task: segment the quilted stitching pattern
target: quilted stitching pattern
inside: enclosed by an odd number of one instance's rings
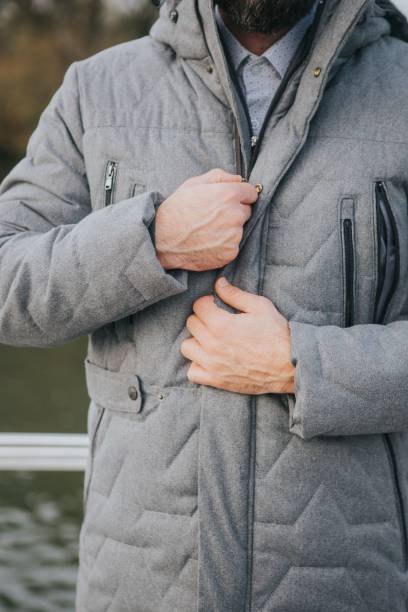
[[[401,593],[406,589],[398,573],[401,563],[401,534],[395,507],[395,495],[382,443],[378,437],[365,436],[301,439],[289,430],[287,409],[279,397],[258,397],[256,413],[255,484],[250,612],[384,612],[389,609],[389,593],[395,594],[395,612],[404,612]],[[197,605],[199,564],[212,562],[201,557],[198,548],[199,511],[197,507],[197,480],[200,415],[197,398],[174,386],[164,403],[150,397],[139,418],[131,419],[105,413],[99,435],[86,520],[83,530],[79,610],[119,612],[194,611]],[[297,159],[275,195],[271,214],[263,291],[287,317],[315,325],[339,325],[343,310],[342,253],[338,208],[341,197],[354,188],[361,194],[357,217],[360,228],[369,228],[358,232],[357,263],[362,280],[357,296],[362,322],[370,309],[366,296],[372,294],[372,204],[369,192],[360,180],[367,173],[366,154],[353,154],[354,175],[341,180],[332,173],[333,167],[349,167],[346,151],[314,138]],[[177,297],[132,316],[126,335],[135,342],[127,347],[122,369],[140,374],[142,382],[164,380],[172,385],[185,383],[185,368],[177,350],[183,335],[183,323],[195,297],[211,292],[213,275],[190,275],[189,282],[190,298]],[[199,151],[190,144],[191,135],[178,132],[171,177],[151,171],[161,190],[183,175],[185,146],[193,153],[193,164],[200,164]],[[254,292],[256,288],[251,262],[256,262],[259,234],[255,231],[235,280]],[[174,139],[169,128],[154,131],[161,148],[151,154],[164,167]],[[233,454],[235,441],[226,430],[217,433]],[[210,601],[201,602],[201,611],[225,612]],[[220,551],[226,577],[234,562]],[[316,176],[316,167],[327,173],[320,181]],[[200,140],[216,138],[214,134],[200,134]],[[225,154],[221,137],[219,153],[221,162]],[[217,468],[230,478],[225,464]],[[227,400],[220,410],[232,409]],[[154,147],[149,135],[147,149]],[[159,354],[163,365],[157,372]],[[220,543],[228,552],[228,541]]]
[[[403,520],[408,508],[406,378],[408,256],[406,207],[408,120],[406,43],[388,35],[390,23],[370,10],[353,31],[350,20],[361,18],[365,0],[327,0],[329,18],[313,48],[314,59],[323,69],[318,80],[309,69],[286,90],[267,131],[249,180],[265,185],[255,210],[271,212],[268,242],[262,245],[263,223],[254,223],[234,268],[236,284],[252,292],[261,289],[302,332],[301,383],[295,400],[270,395],[251,398],[212,390],[202,396],[187,381],[180,345],[194,299],[212,293],[215,273],[164,273],[158,263],[149,230],[156,206],[185,179],[217,166],[236,173],[237,161],[233,138],[230,92],[214,30],[209,28],[212,8],[208,0],[177,2],[178,26],[169,20],[166,2],[151,37],[115,48],[70,68],[63,85],[44,114],[27,155],[0,189],[0,341],[47,346],[91,332],[90,358],[110,373],[99,402],[104,413],[96,437],[84,526],[82,530],[77,610],[88,612],[404,612],[408,598],[408,582],[403,560]],[[378,175],[387,178],[401,240],[401,279],[393,305],[394,327],[368,332],[376,281],[375,230],[371,183]],[[354,331],[340,329],[343,312],[342,246],[337,203],[346,195],[353,197],[356,278]],[[103,207],[103,174],[108,159],[118,160],[115,204]],[[392,470],[380,435],[385,431],[400,431],[394,437],[397,470]],[[144,402],[133,411],[125,382],[137,375]],[[128,199],[134,183],[145,184],[147,192]],[[309,428],[305,427],[301,399],[308,404]],[[267,247],[266,266],[262,269],[263,246]],[[208,72],[210,55],[216,67]]]
[[[150,413],[145,423],[105,412],[98,435],[88,507],[83,533],[84,546],[93,559],[84,558],[84,567],[88,592],[108,601],[106,610],[132,610],[132,599],[143,601],[149,593],[148,601],[139,610],[171,611],[174,601],[182,602],[194,587],[197,571],[197,493],[193,465],[197,466],[197,409],[194,405],[194,392],[187,396],[183,392],[177,406],[173,406],[176,397],[159,402],[151,396],[146,401],[151,406],[144,406]],[[126,559],[126,572],[120,575],[113,572],[111,582],[100,569],[114,566],[115,556]],[[81,605],[92,610],[92,605],[84,592]],[[147,454],[145,443],[146,439],[156,440]],[[137,581],[131,580],[131,573],[137,573]]]

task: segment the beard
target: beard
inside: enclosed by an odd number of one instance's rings
[[[303,17],[309,12],[315,3],[315,0],[215,0],[215,2],[228,18],[230,22],[247,32],[255,32],[265,34],[271,34],[292,27]]]

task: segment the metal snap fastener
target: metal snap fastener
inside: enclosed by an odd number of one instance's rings
[[[128,389],[128,394],[129,398],[133,401],[135,401],[138,399],[139,395],[138,389],[134,386],[130,386]]]
[[[177,9],[172,9],[169,14],[169,17],[172,22],[175,23],[177,22],[179,14],[178,13]]]
[[[255,188],[258,194],[261,194],[263,190],[263,185],[261,184],[256,184]]]
[[[321,67],[316,67],[313,72],[314,76],[317,78],[321,75],[321,71],[322,71]]]
[[[159,393],[158,395],[158,399],[161,400],[163,400],[165,396],[164,395],[163,393]]]
[[[212,74],[214,72],[214,68],[213,64],[207,64],[206,69],[208,73]]]

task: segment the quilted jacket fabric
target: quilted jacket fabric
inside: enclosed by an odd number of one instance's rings
[[[408,48],[393,17],[371,0],[326,0],[311,46],[291,75],[271,115],[257,153],[251,160],[248,133],[221,46],[210,0],[165,1],[149,36],[113,48],[71,66],[30,140],[26,156],[2,183],[0,195],[0,341],[20,346],[52,346],[89,333],[86,367],[90,398],[89,427],[91,446],[85,484],[85,516],[82,531],[77,606],[78,612],[402,612],[407,610],[408,424]],[[240,287],[269,297],[290,321],[296,370],[296,394],[249,397],[195,385],[187,380],[188,365],[180,353],[180,342],[189,335],[184,325],[196,298],[212,292],[217,273],[164,272],[156,258],[151,229],[157,206],[185,180],[217,166],[265,186],[246,227],[238,259],[223,271]],[[379,230],[381,210],[385,210],[394,241],[393,278],[383,318],[375,322],[375,306],[381,288]]]

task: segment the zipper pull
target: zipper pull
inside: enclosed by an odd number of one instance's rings
[[[105,179],[105,206],[112,204],[113,192],[114,190],[118,163],[115,161],[109,161],[106,166]]]
[[[254,148],[255,148],[255,145],[256,147],[258,141],[258,137],[256,136],[252,136],[251,139],[251,147]]]
[[[115,168],[116,166],[115,162],[109,162],[108,166],[107,167],[105,179],[105,189],[106,191],[110,191],[112,189],[115,172]]]

